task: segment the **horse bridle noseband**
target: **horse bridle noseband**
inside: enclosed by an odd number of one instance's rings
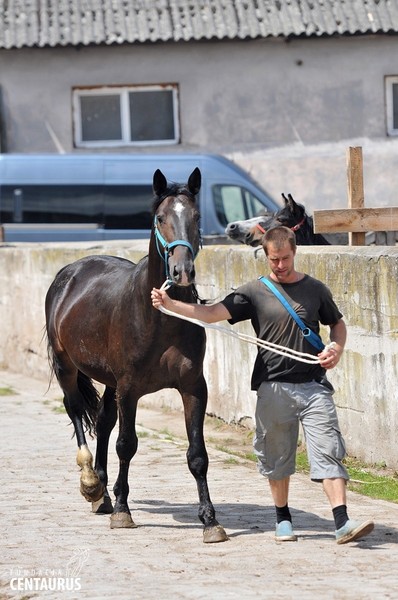
[[[172,242],[167,242],[164,238],[160,232],[158,223],[158,219],[155,214],[154,221],[154,232],[157,250],[159,255],[165,263],[166,280],[171,281],[169,275],[169,268],[168,264],[169,254],[170,250],[177,246],[183,246],[187,247],[192,254],[194,261],[198,252],[195,252],[191,243],[185,240],[178,239]],[[159,245],[163,247],[164,254],[162,253]]]

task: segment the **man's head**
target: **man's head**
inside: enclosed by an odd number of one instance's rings
[[[272,245],[274,249],[278,249],[279,250],[288,243],[295,255],[296,251],[296,238],[295,234],[291,229],[284,226],[277,226],[266,231],[263,237],[262,246],[266,255],[268,256],[270,247]]]
[[[294,268],[294,259],[296,252],[296,240],[294,232],[290,229],[283,226],[278,226],[267,231],[264,235],[262,245],[266,255],[271,271],[271,278],[282,283],[291,283],[297,281],[297,274]]]

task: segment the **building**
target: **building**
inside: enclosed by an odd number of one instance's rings
[[[309,209],[346,206],[346,147],[363,146],[366,206],[397,205],[398,173],[398,0],[170,0],[21,0],[1,3],[0,44],[0,119],[2,152],[95,152],[210,151],[224,154],[248,170],[277,199],[281,192],[290,192]]]

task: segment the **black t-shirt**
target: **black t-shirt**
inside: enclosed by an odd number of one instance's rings
[[[299,351],[316,355],[320,352],[306,340],[297,324],[272,291],[258,279],[241,286],[222,300],[232,317],[229,321],[231,324],[250,319],[256,335],[260,339]],[[303,279],[295,283],[283,284],[272,282],[290,303],[307,327],[319,335],[319,323],[326,325],[334,325],[342,316],[335,303],[329,290],[323,283],[306,274]],[[252,375],[251,388],[257,391],[263,381],[279,381],[301,383],[321,378],[326,372],[319,364],[308,364],[275,353],[263,348],[259,347]]]

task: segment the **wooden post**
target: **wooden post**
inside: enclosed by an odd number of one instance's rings
[[[363,173],[363,168],[362,147],[350,147],[347,152],[347,172],[348,194],[348,207],[354,209],[360,209],[364,208],[364,196]],[[358,246],[365,245],[365,232],[349,232],[349,245]]]
[[[349,208],[343,209],[333,209],[313,211],[314,233],[326,233],[349,232],[349,245],[365,245],[365,233],[370,231],[379,232],[394,232],[390,235],[387,234],[387,244],[396,245],[395,237],[398,230],[398,207],[364,208],[363,164],[361,147],[354,148],[350,147],[347,152],[347,163],[348,197]]]

